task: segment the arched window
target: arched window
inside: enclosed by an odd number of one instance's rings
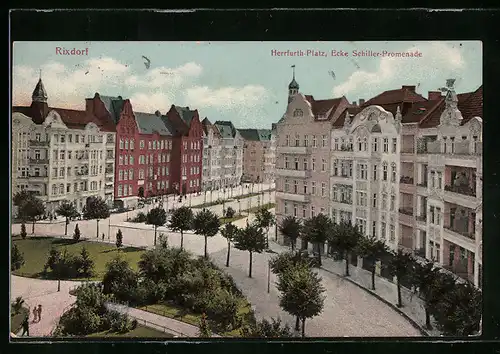
[[[360,137],[358,137],[357,140],[358,147],[358,151],[362,151],[362,142]]]
[[[54,183],[52,186],[52,195],[57,195],[57,187]]]
[[[64,184],[60,184],[59,187],[59,194],[64,194]]]
[[[388,166],[387,162],[384,162],[383,165],[383,181],[387,181],[388,179]]]
[[[396,164],[393,162],[391,165],[391,180],[392,182],[396,182]]]
[[[295,109],[293,113],[293,116],[296,117],[302,117],[303,115],[303,111],[300,109]]]
[[[367,151],[367,146],[368,140],[366,136],[363,140],[363,151]]]

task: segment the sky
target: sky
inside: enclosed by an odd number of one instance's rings
[[[427,92],[443,87],[449,78],[456,79],[455,86],[457,93],[475,91],[482,83],[482,45],[480,41],[432,42],[315,42],[15,42],[13,48],[12,97],[13,105],[30,105],[32,92],[41,74],[48,96],[49,106],[84,110],[86,98],[93,97],[96,92],[103,95],[120,96],[131,100],[134,111],[154,113],[157,109],[164,114],[173,104],[198,109],[201,118],[208,117],[210,121],[231,120],[237,128],[269,128],[283,116],[287,106],[288,85],[293,77],[291,65],[295,65],[295,77],[303,94],[313,95],[315,99],[326,99],[344,96],[350,101],[366,100],[386,90],[396,89],[404,85],[416,85],[418,93],[427,96]],[[420,57],[396,57],[354,56],[361,51],[386,52],[420,52]],[[281,52],[303,51],[303,56],[273,55],[273,50]],[[63,49],[70,50],[74,48],[83,50],[84,55],[63,55]],[[348,57],[332,55],[332,51],[347,53]]]

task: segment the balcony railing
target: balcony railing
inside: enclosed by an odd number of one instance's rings
[[[33,140],[29,140],[30,147],[31,146],[33,147],[38,146],[42,147],[44,146],[48,146],[50,145],[50,141],[43,141]]]
[[[428,182],[427,181],[423,181],[423,182],[417,184],[418,187],[425,187],[425,189],[428,185]]]
[[[444,228],[453,232],[457,233],[470,239],[475,240],[475,235],[473,232],[469,232],[469,231],[467,228],[463,227],[459,227],[455,225],[445,225]]]
[[[338,199],[332,199],[332,201],[337,203],[346,204],[352,205],[352,200],[348,199],[336,198]]]
[[[412,177],[406,176],[401,176],[400,179],[400,183],[404,184],[408,184],[413,185],[414,183],[414,179]]]
[[[474,197],[476,196],[476,192],[474,188],[472,188],[468,185],[460,185],[456,186],[452,185],[445,185],[444,190],[445,188],[445,191],[451,192]]]
[[[105,172],[107,174],[113,174],[114,172],[114,170],[112,169],[106,169]]]
[[[420,214],[422,215],[417,215],[416,218],[418,221],[426,222],[427,218],[426,214]]]
[[[339,151],[351,151],[351,152],[353,151],[353,147],[350,145],[343,144],[342,146],[341,144]]]
[[[420,154],[443,154],[466,155],[482,155],[482,142],[463,141],[459,141],[451,143],[446,143],[446,144],[442,141],[438,140],[425,143],[423,143],[417,147],[417,153]]]
[[[402,153],[408,154],[412,154],[416,151],[415,150],[413,146],[411,147],[402,147],[401,152]]]
[[[48,164],[49,162],[49,160],[47,159],[29,159],[29,163],[32,164]]]
[[[412,208],[404,207],[403,208],[399,208],[399,213],[405,214],[406,215],[413,216],[413,210]]]

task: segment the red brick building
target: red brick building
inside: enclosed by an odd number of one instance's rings
[[[180,191],[183,194],[187,193],[200,192],[201,188],[203,139],[203,128],[197,110],[190,110],[189,107],[183,107],[172,105],[163,120],[165,124],[172,128],[174,132],[172,157],[171,168],[171,182],[176,191]]]

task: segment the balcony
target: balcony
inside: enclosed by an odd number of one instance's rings
[[[443,235],[445,239],[449,241],[473,252],[476,250],[475,237],[474,233],[469,232],[465,227],[457,227],[455,222],[455,226],[451,225],[444,225],[444,233]]]
[[[403,208],[399,208],[399,213],[402,214],[406,215],[413,216],[413,208],[409,207],[401,207]]]
[[[401,176],[400,179],[400,183],[402,184],[406,184],[413,185],[414,183],[414,179],[412,177],[406,176]]]
[[[412,226],[413,226],[414,222],[413,211],[411,208],[399,208],[399,222],[405,225]]]
[[[114,174],[114,169],[106,169],[105,172],[105,174],[108,174],[106,175],[110,174]]]
[[[304,155],[311,154],[312,150],[312,148],[311,147],[287,146],[280,146],[278,147],[277,148],[277,153],[280,154],[295,154]]]
[[[401,149],[401,153],[404,154],[414,154],[415,150],[413,146],[409,147],[402,147]]]
[[[416,216],[416,220],[422,222],[424,222],[425,223],[427,219],[427,215],[424,213],[420,215],[418,215]]]
[[[333,202],[342,204],[351,205],[352,205],[352,199],[342,198],[338,198],[336,199],[332,199]]]
[[[476,197],[476,192],[474,188],[472,188],[468,185],[460,185],[456,186],[452,185],[445,185],[444,189],[445,189],[446,192],[451,192],[461,194],[463,195]]]
[[[107,139],[109,140],[106,140],[106,145],[111,145],[112,147],[115,143],[115,142],[114,140]]]
[[[477,155],[482,155],[483,153],[483,143],[481,142],[475,142],[474,145],[474,153]]]
[[[296,178],[310,178],[311,176],[311,171],[309,170],[304,170],[284,169],[276,169],[276,175],[278,176]]]
[[[417,187],[427,188],[428,186],[428,181],[426,180],[420,183],[417,183]]]
[[[416,192],[416,187],[413,182],[414,182],[414,179],[411,177],[405,176],[401,176],[400,181],[400,192],[401,192],[409,194],[415,194]]]
[[[478,205],[479,202],[476,196],[475,190],[474,190],[467,185],[454,186],[446,185],[444,195],[444,199],[446,202],[467,207],[468,208],[475,209]]]
[[[49,164],[49,160],[47,159],[29,159],[30,166],[31,165],[42,165]]]
[[[29,145],[32,147],[48,147],[50,145],[50,141],[43,141],[33,140],[29,140]]]
[[[48,176],[44,176],[39,174],[40,175],[29,175],[29,180],[33,182],[44,181],[48,178]]]
[[[282,192],[276,191],[275,198],[278,199],[293,201],[303,203],[309,203],[311,198],[310,199],[310,194],[297,194],[286,192]]]

